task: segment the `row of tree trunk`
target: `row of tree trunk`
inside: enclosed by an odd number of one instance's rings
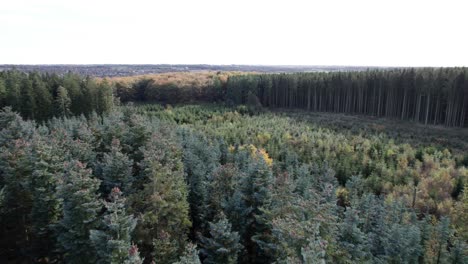
[[[301,108],[313,111],[361,114],[402,119],[427,124],[464,127],[468,126],[468,70],[464,68],[421,68],[417,69],[376,70],[360,72],[333,72],[282,74],[252,74],[229,77],[227,84],[227,99],[240,104],[245,104],[250,93],[258,97],[263,106],[269,107],[292,108]]]

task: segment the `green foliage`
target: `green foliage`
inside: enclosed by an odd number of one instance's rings
[[[71,99],[70,98],[67,91],[64,87],[60,86],[57,91],[57,96],[55,100],[56,110],[59,116],[69,116],[70,114]]]
[[[86,168],[84,164],[78,161],[72,161],[66,167],[63,176],[62,182],[58,188],[59,196],[63,201],[63,217],[59,222],[57,226],[58,233],[58,242],[64,255],[64,260],[68,263],[95,263],[97,260],[97,255],[90,240],[90,230],[99,228],[99,220],[98,215],[102,207],[102,203],[100,201],[97,193],[100,183],[98,179],[92,177],[91,170]]]
[[[101,175],[102,183],[102,188],[105,194],[109,194],[112,189],[116,187],[125,192],[130,192],[132,184],[134,180],[132,173],[132,169],[133,163],[125,154],[121,152],[120,141],[115,138],[112,140],[110,153],[104,153],[103,161],[100,165],[102,176]]]
[[[373,70],[353,72],[324,72],[281,74],[247,74],[230,76],[227,82],[227,100],[240,104],[261,104],[269,107],[290,108],[303,108],[309,111],[336,112],[388,117],[414,121],[426,124],[443,124],[447,126],[453,126],[466,127],[468,124],[466,116],[468,112],[468,83],[466,79],[467,68],[422,68],[414,69]]]
[[[114,187],[109,194],[108,201],[104,201],[106,211],[102,219],[101,228],[97,230],[90,230],[90,238],[92,243],[96,249],[98,255],[98,259],[97,263],[110,263],[114,264],[130,262],[133,263],[138,263],[139,256],[138,252],[133,252],[135,249],[131,242],[131,235],[138,221],[131,215],[128,215],[125,208],[125,198],[123,198],[122,193],[118,187]]]
[[[36,107],[41,100],[35,89],[42,86],[55,94],[61,85],[71,98],[69,115],[39,123],[23,119],[9,108],[0,111],[0,235],[0,258],[18,262],[115,263],[138,263],[154,261],[160,263],[360,263],[466,263],[466,187],[468,172],[463,162],[467,147],[463,129],[425,127],[424,131],[401,123],[351,116],[294,112],[245,111],[216,105],[164,107],[160,105],[126,106],[101,115],[88,110],[96,107],[99,102],[95,88],[103,84],[69,74],[62,77],[6,72],[0,74],[5,83],[18,85],[19,111],[24,107],[20,101],[29,84],[24,78],[31,79]],[[297,91],[303,84],[292,79],[262,77],[249,79],[241,83],[253,89],[260,86],[272,89],[277,82]],[[274,98],[255,95],[267,106],[273,104]],[[37,109],[32,112],[39,121],[47,115]],[[237,95],[247,100],[250,89]],[[7,90],[6,96],[14,97],[14,91]],[[288,101],[295,102],[293,93],[288,95]],[[200,254],[193,244],[200,246]]]
[[[132,212],[141,214],[141,220],[137,226],[136,233],[139,240],[143,247],[143,252],[146,258],[154,258],[155,262],[169,263],[177,260],[177,256],[183,251],[186,243],[188,229],[190,228],[191,224],[189,217],[189,205],[187,201],[187,186],[184,181],[183,166],[181,159],[181,151],[171,142],[169,137],[165,137],[161,134],[153,134],[143,151],[144,158],[142,162],[142,179],[139,187],[139,191],[132,195],[131,200],[131,204]]]
[[[54,254],[55,242],[57,238],[57,234],[53,228],[58,222],[61,216],[62,208],[62,201],[58,196],[56,190],[59,184],[59,175],[63,173],[63,167],[64,157],[61,157],[59,152],[53,148],[54,140],[37,140],[34,147],[34,151],[36,155],[34,169],[32,173],[31,186],[35,187],[31,189],[32,195],[32,206],[31,210],[32,232],[33,236],[32,241],[32,254],[36,260],[45,259],[55,259],[57,254]]]
[[[201,264],[198,254],[198,250],[197,250],[195,245],[190,243],[186,246],[184,253],[181,256],[179,261],[175,262],[172,263],[174,264]]]
[[[241,244],[239,244],[240,237],[238,233],[231,231],[231,225],[224,215],[224,213],[216,223],[210,222],[209,225],[210,232],[210,237],[201,237],[202,248],[201,252],[206,257],[202,263],[212,264],[219,263],[233,264],[237,263],[238,253],[242,248]]]
[[[60,117],[65,116],[84,114],[89,116],[94,111],[100,114],[108,113],[112,110],[114,105],[113,88],[108,82],[104,81],[98,84],[90,77],[83,78],[82,76],[70,73],[60,77],[54,74],[40,74],[36,72],[28,73],[23,73],[16,71],[8,71],[0,74],[0,107],[11,106],[15,111],[20,112],[23,118],[44,121],[54,116]]]

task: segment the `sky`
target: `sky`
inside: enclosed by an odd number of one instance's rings
[[[376,66],[468,66],[468,1],[464,0],[317,0],[302,1],[296,0],[277,1],[245,0],[177,0],[155,1],[131,0],[125,1],[81,0],[0,0],[0,64],[244,64],[267,65],[341,65]]]

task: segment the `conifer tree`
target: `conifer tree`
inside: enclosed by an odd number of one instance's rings
[[[104,205],[106,210],[103,217],[101,219],[100,229],[90,231],[90,239],[98,254],[98,259],[97,263],[110,263],[115,264],[124,263],[127,261],[133,261],[135,264],[136,254],[138,253],[130,254],[133,246],[131,242],[131,235],[138,221],[132,215],[128,215],[125,208],[125,199],[122,193],[118,187],[114,187],[109,194],[107,201],[104,201]]]
[[[0,107],[4,107],[6,104],[7,91],[6,88],[4,79],[0,77]]]
[[[97,107],[96,109],[98,114],[101,114],[109,112],[112,108],[114,103],[112,88],[107,80],[103,80],[99,85],[97,88]]]
[[[155,133],[152,137],[143,151],[144,159],[141,165],[143,167],[141,180],[136,184],[139,191],[133,194],[131,198],[131,203],[132,213],[141,214],[141,220],[137,226],[136,230],[137,240],[141,243],[145,259],[153,259],[158,263],[170,263],[177,260],[177,257],[181,254],[185,247],[188,229],[190,228],[191,224],[189,217],[189,209],[187,201],[187,187],[184,181],[183,168],[181,160],[181,151],[171,142],[171,138]]]
[[[90,239],[90,230],[97,229],[99,225],[99,221],[98,215],[102,208],[102,204],[97,193],[100,183],[98,179],[93,178],[91,170],[86,168],[84,164],[78,161],[71,161],[66,167],[63,177],[62,182],[58,188],[59,196],[63,201],[63,217],[57,225],[58,234],[58,242],[63,253],[64,260],[68,263],[95,263],[97,260],[97,255]]]
[[[110,192],[112,188],[117,187],[124,192],[130,192],[132,183],[134,181],[132,173],[132,169],[133,163],[125,154],[121,152],[120,141],[115,138],[112,140],[110,153],[104,153],[103,161],[100,165],[102,172],[102,184],[103,190],[106,195]]]
[[[208,196],[207,190],[208,178],[219,164],[220,155],[219,146],[216,144],[211,143],[205,138],[189,130],[181,130],[179,133],[182,140],[184,151],[183,159],[184,165],[184,170],[186,174],[189,191],[188,201],[190,205],[190,211],[193,227],[193,233],[200,232],[204,229],[207,223],[206,219],[207,209],[206,207]]]
[[[223,213],[217,223],[209,222],[210,232],[210,237],[201,237],[202,248],[201,252],[206,257],[203,262],[209,264],[224,263],[229,264],[233,264],[237,263],[238,253],[243,247],[239,244],[240,237],[238,233],[231,231],[231,225],[224,215]]]
[[[368,247],[367,239],[365,233],[362,232],[360,228],[361,222],[358,212],[352,208],[347,208],[345,215],[344,221],[340,227],[338,240],[341,246],[349,255],[350,260],[355,261],[365,261],[369,258]]]
[[[53,259],[57,258],[54,253],[57,236],[52,227],[57,224],[61,216],[62,203],[57,194],[56,190],[58,183],[60,174],[63,170],[63,165],[64,157],[61,157],[53,147],[55,142],[53,140],[47,141],[39,139],[35,144],[34,148],[35,158],[34,170],[32,174],[31,184],[32,202],[31,221],[32,219],[32,255],[36,260]]]
[[[52,95],[46,85],[36,73],[32,77],[33,82],[34,96],[36,108],[35,111],[35,117],[40,120],[45,120],[51,116],[52,112],[52,108],[53,100]]]
[[[31,229],[30,220],[30,213],[32,205],[32,197],[30,189],[30,183],[34,160],[30,153],[30,143],[22,139],[11,140],[9,146],[0,148],[0,157],[1,179],[2,189],[4,193],[3,198],[3,205],[0,220],[2,231],[2,237],[11,240],[8,244],[12,246],[16,245],[22,250],[16,254],[24,255],[29,247]]]
[[[271,200],[272,174],[270,169],[262,157],[256,160],[253,157],[248,167],[246,175],[241,180],[240,190],[235,195],[239,198],[232,201],[239,203],[233,208],[233,213],[241,216],[238,226],[246,252],[241,261],[243,263],[269,263],[274,261],[275,255],[274,245],[270,244],[272,238],[271,231],[271,227],[266,218],[265,211]]]
[[[57,89],[57,96],[55,100],[55,107],[57,112],[56,113],[60,116],[69,116],[71,113],[70,108],[71,104],[71,100],[68,94],[68,90],[61,86]]]
[[[26,76],[25,76],[22,81],[21,86],[21,113],[24,118],[33,119],[35,118],[36,104],[35,96],[32,83],[30,79]]]
[[[189,243],[186,247],[184,252],[181,256],[179,260],[179,261],[172,263],[175,264],[201,264],[198,254],[198,250],[196,249],[196,245]]]

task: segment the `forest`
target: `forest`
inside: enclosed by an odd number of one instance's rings
[[[343,263],[468,263],[468,82],[465,68],[439,69],[401,69],[348,72],[273,74],[227,72],[181,73],[124,78],[95,78],[69,73],[61,75],[10,71],[0,72],[0,196],[0,263],[231,263],[276,263],[280,264]]]

